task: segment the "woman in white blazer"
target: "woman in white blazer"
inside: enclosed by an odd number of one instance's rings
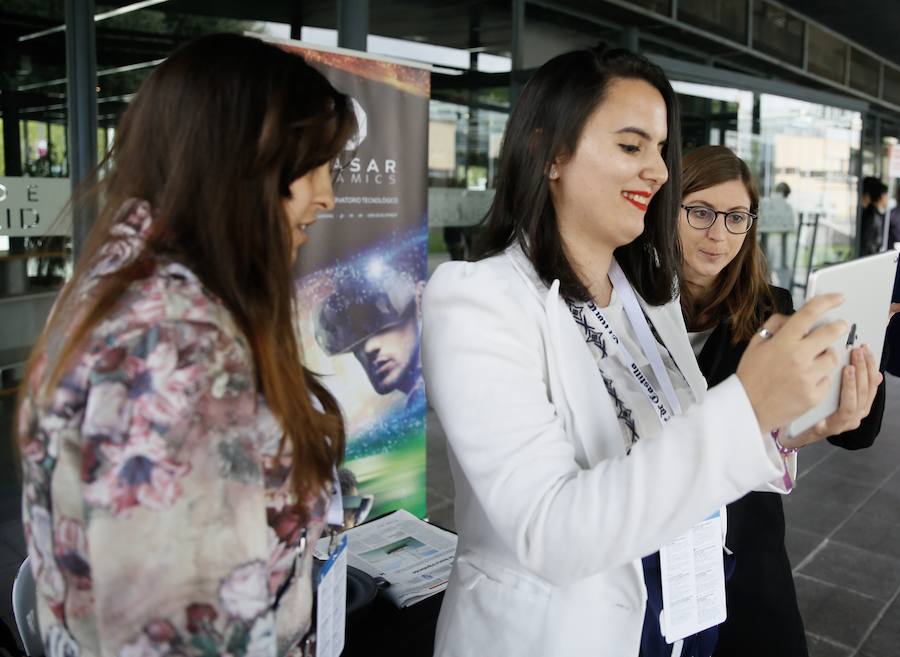
[[[817,317],[840,300],[821,297],[790,318],[772,316],[749,346],[736,374],[709,391],[692,354],[676,293],[680,256],[676,227],[680,188],[678,115],[675,95],[661,70],[635,54],[597,49],[564,54],[546,63],[530,80],[510,117],[502,152],[495,200],[486,222],[488,256],[476,263],[446,263],[433,275],[424,295],[423,359],[427,391],[446,433],[456,493],[457,556],[438,622],[436,656],[551,656],[631,657],[639,654],[646,595],[641,559],[747,491],[790,474],[791,458],[784,455],[769,431],[800,415],[824,394],[823,379],[838,361],[826,348],[847,326],[840,321],[809,331]],[[642,321],[608,315],[610,332],[593,320],[618,307],[633,287]],[[653,343],[635,357],[635,323],[649,326]],[[650,362],[662,363],[666,374],[651,370]]]

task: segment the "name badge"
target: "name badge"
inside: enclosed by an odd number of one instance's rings
[[[689,531],[660,549],[663,608],[661,628],[667,642],[672,643],[724,622],[727,616],[726,607],[721,513],[717,513],[693,527]]]
[[[328,559],[319,572],[317,584],[316,610],[316,657],[338,657],[343,650],[345,639],[347,576],[347,535],[341,535],[335,547],[331,552]]]

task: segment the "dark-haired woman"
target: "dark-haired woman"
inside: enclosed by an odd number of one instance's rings
[[[122,119],[100,189],[103,204],[84,253],[34,351],[18,415],[24,474],[24,524],[37,585],[39,622],[49,657],[195,655],[276,656],[300,649],[308,630],[312,598],[310,549],[326,523],[335,468],[344,447],[343,424],[335,401],[303,366],[294,328],[291,266],[318,212],[334,205],[329,166],[356,127],[349,101],[300,58],[254,39],[229,34],[201,38],[171,55],[144,83]]]
[[[773,313],[790,314],[794,309],[789,291],[766,284],[764,259],[756,241],[758,194],[748,166],[725,146],[703,146],[684,156],[682,171],[682,209],[678,229],[684,260],[681,299],[689,335],[701,369],[711,387],[732,376],[758,326]],[[785,523],[780,491],[753,491],[727,507],[728,527],[727,546],[735,555],[734,574],[726,585],[728,618],[719,629],[717,657],[804,657],[808,653],[790,565],[785,549]],[[883,378],[868,348],[859,348],[852,353],[852,367],[845,367],[840,407],[834,414],[800,436],[781,435],[780,442],[787,449],[795,449],[827,435],[830,443],[852,450],[871,446],[880,428],[885,398]]]
[[[642,643],[647,592],[642,560],[754,487],[782,478],[787,464],[769,431],[800,415],[822,395],[820,379],[833,369],[837,358],[823,351],[847,326],[841,321],[807,333],[815,317],[838,302],[833,296],[820,298],[790,319],[772,318],[752,342],[737,374],[708,392],[689,343],[676,293],[680,256],[677,241],[680,177],[679,123],[675,93],[659,68],[627,51],[597,49],[566,53],[542,65],[526,86],[507,124],[495,199],[486,221],[487,255],[477,263],[446,263],[433,275],[424,295],[423,366],[430,400],[446,432],[456,492],[457,556],[438,622],[436,655],[552,655],[608,657],[710,653],[691,638],[664,643],[657,617]]]

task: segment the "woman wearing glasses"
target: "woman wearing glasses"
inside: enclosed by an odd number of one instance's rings
[[[747,165],[724,146],[703,146],[683,158],[682,207],[678,228],[684,263],[681,285],[681,301],[692,346],[710,388],[733,376],[751,337],[770,314],[794,312],[789,291],[766,284],[765,260],[756,242],[758,194]],[[734,573],[726,585],[728,618],[720,628],[717,656],[804,657],[808,651],[784,541],[785,525],[781,499],[776,488],[752,492],[727,507],[728,528],[726,544],[736,557]],[[834,444],[851,450],[870,446],[880,428],[884,404],[883,379],[867,347],[854,350],[851,367],[844,368],[840,408],[833,415],[799,436],[779,435],[779,442],[788,452],[826,436]]]

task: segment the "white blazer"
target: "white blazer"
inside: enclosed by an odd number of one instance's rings
[[[423,312],[423,364],[428,395],[446,433],[456,494],[455,517],[459,538],[458,551],[439,617],[435,653],[439,657],[559,656],[626,657],[638,655],[646,596],[640,559],[756,486],[782,478],[783,462],[769,435],[763,436],[741,383],[735,375],[708,392],[690,345],[678,301],[661,306],[642,305],[690,385],[697,402],[653,436],[642,439],[627,457],[619,422],[589,349],[558,292],[558,280],[548,290],[517,245],[502,254],[476,263],[448,263],[438,268],[425,290]]]

